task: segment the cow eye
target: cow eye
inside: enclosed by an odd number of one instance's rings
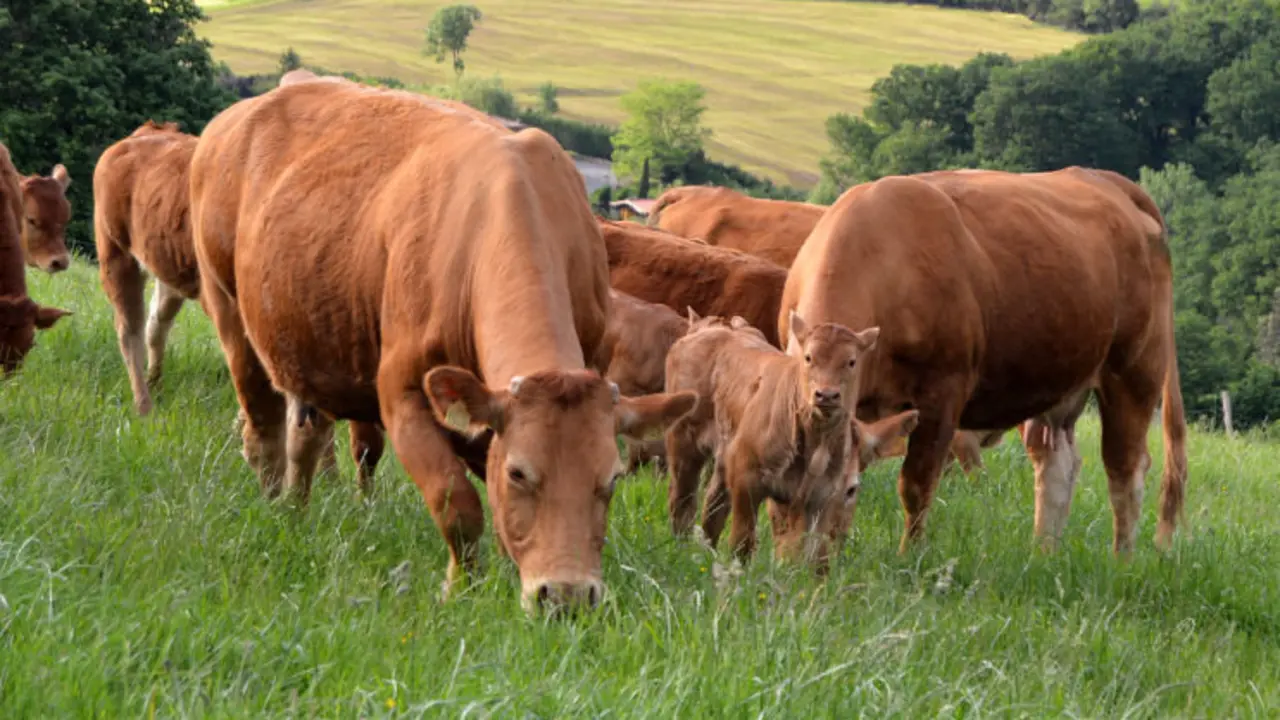
[[[846,503],[851,502],[855,498],[857,494],[860,489],[860,483],[856,483],[848,487],[845,494],[845,499]]]
[[[854,359],[850,359],[847,365],[851,368],[855,366],[856,362],[856,358]]]
[[[811,364],[812,360],[811,355],[809,354],[804,355],[804,360],[806,364]]]
[[[515,484],[526,487],[530,484],[527,476],[524,471],[517,467],[509,467],[507,471],[509,481]]]

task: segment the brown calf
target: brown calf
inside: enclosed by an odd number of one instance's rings
[[[337,417],[384,425],[405,470],[415,480],[450,551],[445,593],[476,567],[476,547],[484,525],[483,507],[444,427],[469,436],[491,431],[485,480],[499,545],[518,567],[525,607],[596,604],[602,596],[601,554],[614,484],[621,470],[615,437],[659,431],[695,404],[694,393],[626,398],[588,366],[604,334],[609,311],[607,260],[580,177],[564,149],[540,129],[512,133],[478,112],[418,95],[339,82],[299,82],[235,104],[212,120],[200,138],[191,167],[192,219],[204,300],[214,320],[245,417],[245,449],[269,494],[283,485],[305,497],[319,452]],[[304,423],[286,422],[286,406],[317,409]]]
[[[690,323],[668,307],[644,301],[615,290],[610,290],[611,311],[604,338],[597,352],[595,364],[608,380],[616,384],[623,395],[643,395],[663,392],[665,381],[665,359],[670,346],[687,332]],[[660,436],[640,443],[624,437],[623,444],[627,452],[627,474],[634,473],[642,463],[652,460],[661,467],[665,465],[665,440]]]
[[[739,316],[764,333],[768,341],[781,348],[777,328],[778,312],[788,271],[770,262],[739,251],[716,247],[633,223],[599,220],[608,252],[612,285],[615,289],[651,303],[665,305],[681,314],[690,308],[702,315]],[[959,462],[964,472],[969,473],[982,468],[981,448],[998,445],[1005,431],[999,431],[994,438],[961,430],[953,437],[950,457]],[[878,448],[876,458],[901,457],[906,451],[905,439],[900,438]]]
[[[61,317],[72,313],[60,309],[40,306],[28,298],[20,226],[22,218],[18,211],[22,209],[22,188],[14,177],[0,173],[0,370],[6,378],[17,370],[35,343],[35,331],[51,328]],[[0,168],[8,163],[8,149],[0,143]]]
[[[825,206],[807,203],[754,198],[725,187],[703,186],[684,186],[667,190],[658,197],[648,217],[648,226],[666,230],[685,237],[698,238],[713,246],[739,250],[764,259],[786,268],[790,266],[799,250],[825,210]]]
[[[860,484],[859,471],[878,446],[912,429],[916,412],[903,412],[887,423],[853,432],[851,390],[857,359],[875,345],[878,327],[855,333],[843,326],[825,323],[810,330],[796,317],[791,324],[804,359],[789,357],[765,341],[758,332],[719,325],[697,327],[673,346],[667,360],[667,391],[695,390],[702,399],[692,413],[674,424],[667,434],[668,461],[672,472],[668,509],[675,534],[686,535],[692,524],[700,473],[708,458],[715,458],[715,470],[704,500],[702,526],[713,548],[731,511],[733,519],[729,544],[740,557],[749,557],[755,548],[755,521],[759,505],[767,499],[775,502],[775,553],[781,558],[803,557],[822,571],[847,530]]]
[[[911,438],[898,485],[906,517],[901,549],[921,535],[954,429],[1010,428],[1030,418],[1036,431],[1023,431],[1036,471],[1036,535],[1047,548],[1055,545],[1065,525],[1079,465],[1073,430],[1090,391],[1098,392],[1103,448],[1114,515],[1114,551],[1125,554],[1133,546],[1149,454],[1145,443],[1148,424],[1158,402],[1163,406],[1166,456],[1156,544],[1168,547],[1182,506],[1186,472],[1185,424],[1175,356],[1171,268],[1163,219],[1142,188],[1115,173],[1074,167],[1054,172],[1018,174],[990,171],[953,171],[884,179],[852,188],[824,215],[790,270],[779,322],[795,309],[809,321],[881,326],[887,329],[861,367],[859,411],[866,418],[882,417],[905,406],[920,409],[920,421]]]
[[[70,266],[70,255],[65,243],[65,228],[70,219],[70,206],[65,194],[71,179],[65,167],[60,164],[55,166],[50,176],[21,176],[13,165],[8,148],[0,143],[0,184],[5,190],[6,209],[17,222],[22,256],[27,265],[52,273],[64,271]]]

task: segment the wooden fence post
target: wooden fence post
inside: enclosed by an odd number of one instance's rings
[[[1228,391],[1224,390],[1221,393],[1221,398],[1224,426],[1228,436],[1234,438],[1235,434],[1232,417],[1231,399]]]

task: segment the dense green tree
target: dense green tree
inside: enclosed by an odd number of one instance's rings
[[[466,67],[461,54],[466,50],[469,36],[482,17],[480,10],[472,5],[459,4],[444,7],[437,11],[432,18],[426,31],[424,54],[435,58],[436,62],[443,62],[446,56],[450,56],[455,73],[460,76]]]
[[[295,70],[301,69],[303,65],[300,55],[295,51],[293,47],[288,47],[286,51],[280,56],[278,63],[278,71],[281,76]]]
[[[627,117],[613,138],[615,171],[622,177],[637,177],[645,161],[650,160],[654,171],[660,174],[668,167],[684,165],[701,147],[712,132],[701,124],[705,90],[694,82],[672,82],[661,80],[644,80],[639,83],[637,89],[623,96],[620,101]]]
[[[1207,87],[1207,108],[1215,128],[1218,132],[1243,146],[1251,146],[1265,138],[1280,139],[1280,36],[1269,36],[1251,46],[1245,54],[1226,67],[1218,69],[1209,77]]]
[[[560,108],[558,101],[558,88],[552,83],[548,81],[539,86],[539,90],[540,110],[546,114],[554,114],[558,112]]]
[[[197,39],[192,26],[204,17],[194,0],[8,0],[0,5],[0,140],[10,148],[18,168],[25,172],[48,172],[56,162],[66,164],[74,180],[69,191],[74,214],[68,240],[81,251],[93,252],[88,223],[92,212],[92,173],[98,157],[106,146],[125,136],[148,118],[178,122],[185,131],[197,134],[214,114],[231,102],[232,96],[217,85],[207,42]]]

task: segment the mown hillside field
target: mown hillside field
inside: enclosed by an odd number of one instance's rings
[[[832,113],[861,111],[873,82],[899,63],[959,65],[980,51],[1004,52],[1018,59],[1057,52],[1080,41],[1085,36],[1035,24],[1023,16],[890,4],[769,0],[481,0],[475,3],[484,14],[464,54],[469,75],[499,75],[522,102],[532,103],[538,86],[548,80],[561,88],[562,115],[576,119],[615,124],[623,118],[618,98],[646,76],[694,81],[707,88],[705,121],[715,134],[708,146],[712,158],[804,187],[816,181],[819,157],[829,149],[823,123]],[[271,71],[288,45],[306,61],[330,69],[396,77],[410,84],[437,84],[451,80],[452,67],[421,56],[425,28],[435,10],[448,3],[417,0],[204,0],[201,4],[211,19],[196,30],[214,43],[213,55],[241,73]]]
[[[894,487],[897,460],[869,472],[853,538],[824,583],[774,564],[765,553],[738,578],[722,578],[718,558],[669,534],[663,485],[649,474],[625,480],[614,502],[604,567],[610,595],[601,611],[572,623],[528,619],[519,609],[515,572],[486,535],[483,574],[467,593],[445,606],[437,601],[446,552],[416,489],[388,452],[372,502],[356,497],[351,463],[344,458],[340,477],[321,477],[309,511],[299,514],[266,504],[232,434],[235,400],[210,324],[196,307],[187,307],[172,335],[167,376],[152,417],[136,418],[96,270],[78,261],[66,275],[32,277],[32,296],[76,312],[42,337],[22,373],[0,386],[0,717],[839,717],[1273,717],[1280,706],[1280,445],[1192,432],[1186,526],[1167,557],[1151,548],[1160,450],[1158,432],[1150,434],[1154,459],[1137,551],[1128,565],[1110,556],[1111,519],[1094,420],[1082,426],[1083,472],[1062,552],[1046,557],[1030,548],[1033,491],[1029,463],[1014,436],[987,454],[987,472],[943,479],[926,546],[901,557],[895,552],[902,521]]]

